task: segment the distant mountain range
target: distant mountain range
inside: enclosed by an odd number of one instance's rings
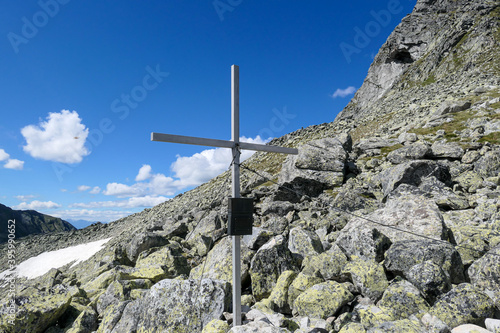
[[[97,222],[94,221],[92,221],[84,220],[80,219],[80,220],[69,219],[66,221],[70,223],[77,229],[82,229],[87,227]]]
[[[9,225],[15,225],[15,236],[16,239],[27,236],[31,234],[51,233],[52,232],[77,230],[76,228],[70,223],[59,218],[43,214],[33,210],[14,210],[4,205],[0,204],[0,243],[4,243],[8,240],[9,230]],[[15,221],[15,223],[9,222],[10,221]]]

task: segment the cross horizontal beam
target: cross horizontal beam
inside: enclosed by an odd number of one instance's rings
[[[186,136],[156,133],[152,132],[151,135],[151,141],[177,143],[206,146],[228,148],[232,148],[239,146],[241,149],[248,150],[270,152],[277,153],[294,154],[298,154],[298,149],[292,148],[274,146],[270,145],[266,145],[243,142],[238,142],[214,139]]]

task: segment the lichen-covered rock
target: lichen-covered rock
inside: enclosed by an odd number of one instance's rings
[[[202,333],[226,333],[228,332],[230,328],[227,322],[223,321],[219,319],[215,319],[211,321],[203,328],[203,329]]]
[[[317,284],[308,289],[298,296],[293,305],[293,312],[301,316],[325,319],[332,316],[343,306],[353,299],[353,296],[345,286],[334,281],[329,281]]]
[[[413,160],[418,160],[423,159],[431,155],[431,149],[426,143],[422,142],[417,142],[412,144],[402,147],[391,152],[387,156],[387,160],[394,164],[399,164]]]
[[[468,274],[473,285],[485,291],[496,302],[497,306],[500,306],[500,245],[498,245],[492,249],[481,258],[474,262],[468,269]]]
[[[478,160],[474,164],[474,170],[484,177],[492,177],[497,176],[500,172],[500,149],[496,149],[487,152]]]
[[[453,288],[452,290],[440,297],[430,310],[429,313],[436,316],[444,322],[451,328],[467,323],[480,324],[484,324],[485,319],[493,316],[495,309],[495,304],[484,292],[468,283],[462,283]]]
[[[349,261],[342,272],[349,275],[357,291],[363,295],[375,301],[379,299],[389,285],[383,266],[381,264],[370,261],[366,261],[354,257],[352,261]]]
[[[283,164],[282,169],[279,175],[279,184],[300,182],[303,179],[309,179],[329,187],[341,185],[343,181],[345,170],[345,163],[347,158],[347,154],[341,142],[334,138],[327,138],[310,142],[299,147],[299,155],[289,155]]]
[[[185,257],[182,255],[182,251],[180,247],[177,243],[171,243],[146,256],[145,258],[140,257],[137,261],[135,268],[130,271],[129,275],[131,279],[148,279],[157,282],[166,278],[173,278],[183,274],[189,274],[190,268]]]
[[[277,312],[288,314],[292,314],[292,308],[288,301],[289,295],[288,291],[291,284],[297,276],[297,273],[293,271],[284,271],[280,276],[277,281],[276,285],[273,289],[269,297],[270,305],[273,310]]]
[[[0,330],[11,333],[22,333],[26,332],[41,333],[51,326],[55,324],[58,320],[68,308],[72,299],[71,288],[78,289],[74,286],[69,289],[65,286],[59,284],[47,291],[43,292],[32,287],[27,288],[15,296],[16,315],[12,325],[10,314],[11,299],[6,298],[0,301]]]
[[[151,330],[162,331],[169,331],[173,328],[180,331],[199,331],[211,321],[220,318],[224,311],[230,311],[231,289],[227,282],[205,279],[201,281],[195,280],[170,280],[166,279],[159,282],[151,288],[150,292],[144,297],[127,304],[119,321],[113,329],[112,333],[142,331],[147,332]]]
[[[288,297],[287,301],[290,306],[293,307],[294,302],[299,295],[309,288],[317,284],[324,282],[322,278],[316,276],[312,276],[305,274],[301,272],[297,276],[292,282],[289,287],[288,292]]]
[[[386,253],[386,257],[384,263],[385,268],[392,273],[402,276],[406,276],[412,266],[430,260],[437,265],[441,266],[446,275],[449,277],[452,283],[460,283],[465,281],[464,268],[459,254],[455,248],[450,244],[442,241],[422,240],[396,241]]]
[[[349,222],[347,226],[341,231],[336,240],[335,243],[343,252],[349,256],[356,256],[366,260],[379,262],[383,260],[385,252],[388,250],[392,243],[390,239],[375,227],[370,228],[367,226],[361,226],[362,220],[357,218],[356,220]],[[360,226],[359,229],[355,226]]]
[[[396,319],[403,319],[407,318],[411,315],[424,314],[429,310],[429,306],[418,289],[409,282],[404,280],[400,280],[391,284],[384,292],[381,299],[377,304],[380,307],[391,309],[393,314],[396,316]]]
[[[120,319],[125,308],[131,301],[125,301],[117,304],[111,304],[105,309],[103,313],[100,314],[101,321],[97,331],[97,333],[110,333],[113,329]]]
[[[97,324],[98,316],[95,310],[90,307],[86,307],[80,314],[76,319],[72,325],[65,333],[90,333],[94,332],[97,328]]]
[[[368,245],[368,256],[363,249],[364,244],[354,245],[350,245],[349,236],[354,240],[366,240],[357,236],[350,235],[358,235],[364,230],[370,230],[377,229],[379,233],[385,235],[391,242],[414,239],[422,239],[414,234],[422,235],[436,239],[448,239],[448,232],[441,213],[434,201],[422,195],[416,195],[410,191],[415,188],[403,185],[396,195],[389,197],[385,206],[363,217],[356,217],[351,219],[341,231],[338,236],[339,241],[336,242],[344,251],[347,255],[356,255],[361,257],[361,251],[363,256],[380,258],[380,254],[387,247],[387,243],[382,236],[378,235],[372,243],[379,244],[378,251],[372,251],[373,246]],[[370,231],[363,231],[364,235],[370,235]],[[410,232],[403,232],[400,230],[405,230]],[[388,225],[388,227],[382,225]]]
[[[311,255],[317,254],[323,252],[323,247],[321,241],[319,237],[315,232],[311,231],[305,230],[299,227],[294,227],[296,228],[291,229],[289,234],[288,247],[290,251],[298,260],[301,263],[304,257]]]
[[[432,152],[432,156],[435,158],[460,159],[461,159],[464,154],[464,150],[459,144],[452,142],[440,141],[436,141],[431,147]]]
[[[381,324],[375,327],[368,329],[366,333],[426,333],[426,331],[418,319],[415,318],[411,319],[405,319],[387,322]]]
[[[291,253],[287,247],[283,236],[280,235],[273,238],[259,249],[251,260],[250,271],[252,290],[254,297],[258,300],[268,297],[276,284],[277,280],[282,273],[287,270],[291,270],[298,271],[298,268],[293,258]]]
[[[340,333],[365,333],[366,331],[364,327],[361,323],[350,322],[343,326],[339,332]]]
[[[145,233],[140,233],[134,236],[129,244],[126,249],[127,256],[130,261],[135,262],[141,252],[149,249],[155,247],[163,246],[168,244],[168,240],[164,237],[158,234],[151,232],[147,232]]]
[[[473,171],[465,171],[453,180],[465,191],[467,191],[473,193],[482,185],[483,179],[479,174]]]
[[[269,231],[258,227],[253,227],[252,230],[252,234],[250,235],[244,235],[242,238],[242,242],[247,245],[248,248],[256,251],[263,245],[273,236],[272,232]]]
[[[445,182],[450,180],[451,176],[447,167],[444,165],[437,162],[425,160],[417,160],[415,161],[407,162],[388,169],[379,174],[378,178],[382,186],[385,197],[386,196],[395,189],[402,184],[406,184],[418,186],[426,177],[433,176],[439,180]]]
[[[254,321],[244,325],[231,328],[228,333],[289,333],[290,331],[284,328],[276,327],[269,322],[261,321]]]
[[[196,228],[191,229],[186,237],[187,243],[193,248],[194,248],[199,255],[204,256],[207,254],[215,242],[222,237],[225,232],[227,224],[227,213],[224,214],[217,210],[212,210],[207,213],[201,212],[202,215],[198,217],[199,219],[196,223]]]
[[[456,225],[450,227],[457,245],[457,250],[460,254],[464,265],[469,265],[481,257],[493,247],[500,244],[500,231],[492,225]]]
[[[309,275],[315,275],[319,274],[321,276],[326,280],[335,280],[339,282],[343,281],[342,269],[347,263],[347,258],[338,246],[334,245],[331,249],[323,253],[310,256],[308,256],[303,260],[302,265],[302,272]]]
[[[206,278],[216,280],[221,280],[232,283],[232,271],[233,267],[232,262],[232,238],[226,237],[216,244],[212,250],[208,254],[204,262],[192,269],[189,275],[191,279],[199,279],[203,271],[203,278]],[[241,248],[241,280],[243,284],[247,282],[249,278],[249,269],[251,257],[255,253],[243,245]]]
[[[397,319],[393,312],[391,308],[382,308],[372,305],[366,306],[357,306],[354,310],[355,315],[363,326],[364,328],[368,329],[372,327],[376,326],[385,322],[393,321]]]
[[[451,289],[451,282],[448,276],[444,272],[440,265],[438,265],[430,260],[415,265],[411,267],[406,275],[406,279],[419,289],[422,294],[429,302],[434,303],[435,299],[440,295],[447,292]]]

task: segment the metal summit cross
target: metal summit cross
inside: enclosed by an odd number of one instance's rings
[[[298,154],[298,149],[266,145],[239,142],[239,67],[235,65],[231,66],[231,104],[232,126],[231,131],[232,137],[230,141],[167,134],[155,133],[151,133],[151,140],[155,141],[187,144],[228,148],[232,149],[233,156],[232,171],[232,198],[240,198],[240,149],[278,153],[291,154]],[[232,235],[232,241],[233,249],[232,253],[233,275],[233,326],[241,326],[241,247],[240,243],[241,239],[239,235]]]

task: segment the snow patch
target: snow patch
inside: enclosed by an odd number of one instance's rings
[[[53,268],[58,268],[68,264],[73,263],[71,266],[72,267],[83,261],[87,260],[104,247],[104,245],[112,238],[108,238],[97,241],[70,247],[54,251],[45,252],[35,257],[33,257],[17,265],[14,271],[8,270],[0,273],[0,280],[2,280],[13,273],[18,276],[27,277],[29,280],[43,275]]]

